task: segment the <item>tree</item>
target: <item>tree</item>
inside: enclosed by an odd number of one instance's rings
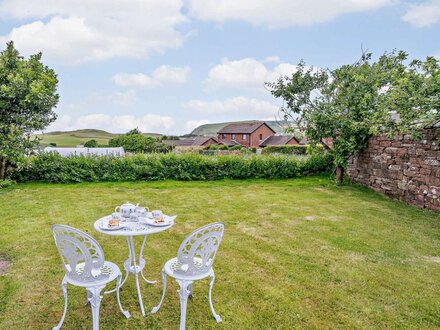
[[[133,133],[133,129],[124,135],[121,135],[114,138],[110,139],[109,144],[110,147],[123,147],[126,151],[138,153],[141,152],[158,152],[165,153],[171,150],[171,147],[161,142],[160,139],[157,139],[137,133]]]
[[[126,135],[131,135],[142,134],[140,130],[136,127],[136,128],[133,129],[126,133]]]
[[[180,140],[180,137],[179,136],[169,135],[171,136],[164,135],[159,139],[164,140]]]
[[[285,120],[292,120],[301,128],[312,143],[317,143],[323,138],[332,138],[334,145],[330,152],[333,154],[338,182],[342,182],[348,159],[366,147],[369,138],[374,134],[387,134],[391,136],[398,134],[411,134],[415,136],[420,133],[420,128],[439,118],[440,100],[440,68],[437,60],[429,56],[425,61],[416,60],[407,64],[407,53],[400,51],[383,54],[377,61],[373,61],[371,52],[364,54],[356,63],[342,66],[332,71],[308,68],[302,60],[298,66],[298,70],[289,77],[285,76],[279,78],[277,82],[266,84],[274,96],[283,99],[285,103],[281,110]]]
[[[84,143],[84,147],[90,148],[94,148],[98,147],[98,142],[94,139],[90,139],[92,140],[89,140]]]
[[[11,40],[4,51],[0,52],[0,180],[4,180],[7,162],[14,162],[21,158],[31,148],[39,141],[30,137],[32,132],[43,129],[56,119],[54,108],[58,102],[57,86],[58,82],[57,76],[53,70],[42,64],[41,59],[42,53],[31,55],[28,59],[24,59],[15,48]]]

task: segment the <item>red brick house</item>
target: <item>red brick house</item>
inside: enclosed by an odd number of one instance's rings
[[[249,122],[247,123],[238,123],[230,124],[224,127],[218,131],[218,144],[223,144],[229,146],[233,146],[239,144],[245,147],[253,147],[258,148],[262,142],[271,136],[275,136],[275,131],[268,125],[264,122]]]
[[[293,136],[283,135],[278,135],[280,136],[273,135],[275,136],[270,136],[261,143],[260,142],[260,147],[272,146],[293,145],[298,145],[299,141]]]

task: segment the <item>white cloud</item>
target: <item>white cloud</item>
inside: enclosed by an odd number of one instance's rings
[[[181,84],[185,83],[188,79],[191,71],[188,66],[182,67],[174,67],[166,65],[162,65],[154,70],[151,76],[143,73],[136,73],[132,74],[126,73],[119,73],[113,76],[112,78],[115,83],[120,86],[130,86],[137,87],[152,88],[160,86],[166,84]]]
[[[259,118],[272,118],[277,115],[279,108],[278,106],[270,102],[242,96],[230,98],[223,100],[206,101],[200,100],[191,100],[184,104],[183,105],[185,108],[202,113],[206,115],[220,115],[227,114],[236,118],[240,117]]]
[[[402,16],[402,20],[411,24],[417,27],[427,27],[435,24],[440,21],[440,0],[432,0],[419,4],[412,4],[406,14]]]
[[[202,125],[208,124],[211,122],[208,120],[190,120],[186,122],[185,127],[188,132],[193,130],[198,127]]]
[[[71,116],[69,115],[59,115],[55,122],[52,123],[47,130],[48,131],[52,131],[69,130],[71,126],[72,121],[73,121]]]
[[[223,22],[228,21],[244,21],[254,25],[263,26],[270,28],[283,28],[291,26],[309,26],[325,22],[330,21],[341,15],[351,13],[378,9],[398,2],[398,0],[288,0],[188,0],[189,11],[191,15],[202,20],[209,21]]]
[[[276,63],[280,62],[280,58],[277,56],[269,56],[265,58],[264,62],[269,63]]]
[[[272,69],[268,68],[264,63],[252,58],[243,58],[245,59],[231,61],[224,59],[221,64],[216,65],[208,72],[207,84],[212,87],[231,88],[263,88],[265,82],[274,82],[282,75],[289,75],[296,71],[296,66],[289,63],[280,63]]]
[[[139,58],[144,57],[152,51],[164,51],[165,49],[178,47],[182,45],[184,37],[177,29],[178,25],[187,21],[181,12],[183,0],[108,0],[104,2],[97,0],[48,0],[44,1],[24,0],[5,0],[0,3],[0,20],[15,19],[30,22],[14,28],[7,34],[0,37],[1,44],[10,39],[15,41],[17,48],[26,55],[41,51],[46,58],[63,63],[75,63],[93,60],[101,60],[118,57],[132,57]]]
[[[137,96],[136,98],[136,93],[132,90],[127,90],[129,91],[121,92],[116,92],[109,95],[109,98],[112,103],[118,106],[127,107],[131,106],[135,103]]]
[[[124,73],[118,73],[112,77],[112,79],[116,85],[123,86],[143,87],[148,88],[153,88],[159,85],[158,84],[154,79],[147,75],[142,73],[136,73],[132,74]]]
[[[153,78],[157,81],[161,83],[168,83],[181,84],[185,83],[188,79],[191,71],[188,66],[182,67],[174,67],[166,65],[163,65],[155,69],[153,73]]]
[[[213,87],[229,87],[233,88],[238,87],[262,87],[268,74],[268,71],[264,64],[252,58],[245,58],[245,59],[233,61],[223,60],[221,64],[216,65],[209,70],[207,84]]]
[[[137,127],[143,132],[167,132],[175,127],[175,121],[172,117],[153,114],[147,114],[142,116],[126,115],[113,115],[115,116],[99,113],[84,115],[73,118],[69,115],[61,115],[53,124],[48,127],[46,131],[63,130],[70,130],[87,128],[100,129],[116,133],[123,133]]]
[[[280,76],[289,75],[297,71],[297,66],[289,63],[281,63],[275,67],[269,74],[268,77],[268,81],[271,82],[276,81]]]

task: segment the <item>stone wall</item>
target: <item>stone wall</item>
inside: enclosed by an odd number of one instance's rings
[[[400,136],[394,139],[383,136],[375,136],[370,139],[368,146],[358,157],[354,157],[350,162],[348,172],[350,177],[353,182],[368,186],[379,192],[415,205],[422,208],[428,208],[440,213],[440,150],[439,145],[440,129],[429,129],[424,131],[424,136],[422,140],[414,140],[409,136]]]

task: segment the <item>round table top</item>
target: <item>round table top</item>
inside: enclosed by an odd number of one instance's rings
[[[153,226],[146,224],[142,222],[135,222],[129,221],[125,222],[125,227],[117,230],[108,230],[101,228],[100,223],[104,221],[111,219],[113,215],[109,215],[101,218],[94,222],[94,229],[99,232],[107,235],[116,236],[128,236],[147,235],[161,232],[166,230],[170,228],[174,225],[174,219],[170,225],[164,226]],[[167,217],[166,215],[163,216]]]

